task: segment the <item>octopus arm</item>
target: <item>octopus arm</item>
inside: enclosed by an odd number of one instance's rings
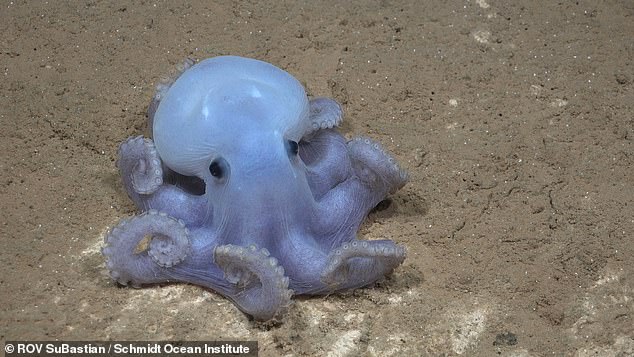
[[[325,97],[318,97],[310,100],[309,103],[309,109],[310,131],[306,134],[309,135],[321,129],[329,129],[337,127],[341,124],[343,117],[343,110],[339,104],[333,99]]]
[[[309,185],[315,199],[319,200],[329,191],[348,178],[353,174],[348,155],[346,141],[344,137],[333,129],[323,129],[316,132],[311,136],[300,141],[299,155],[306,166],[306,173]]]
[[[155,209],[182,220],[190,227],[200,225],[206,220],[210,220],[211,214],[203,196],[191,194],[174,185],[164,184],[164,173],[161,160],[158,156],[152,140],[139,136],[129,138],[120,145],[119,152],[119,158],[117,162],[126,191],[137,207],[143,211]]]
[[[214,251],[214,261],[224,272],[224,277],[233,287],[233,291],[226,294],[241,310],[259,320],[265,321],[278,317],[284,313],[290,304],[293,291],[289,289],[289,279],[285,274],[284,268],[278,264],[278,260],[270,255],[266,249],[257,250],[253,244],[247,247],[228,244],[216,247]]]
[[[144,214],[120,221],[118,225],[108,232],[105,237],[105,245],[102,252],[106,258],[106,266],[112,278],[122,285],[130,284],[136,288],[142,285],[169,281],[169,276],[165,271],[181,263],[191,254],[190,233],[183,222],[154,210],[150,210]]]
[[[396,244],[390,240],[384,240],[362,241],[355,240],[351,242],[343,244],[329,254],[325,267],[321,274],[321,281],[332,291],[350,289],[368,285],[389,274],[399,265],[404,261],[406,254],[405,248]]]
[[[321,237],[328,237],[326,249],[333,249],[353,239],[360,225],[370,211],[389,194],[401,188],[407,181],[407,173],[399,167],[391,156],[377,143],[371,139],[362,137],[354,138],[348,142],[333,129],[318,130],[310,140],[303,144],[300,154],[307,167],[307,178],[316,200],[317,213],[313,215],[315,221],[313,225]]]

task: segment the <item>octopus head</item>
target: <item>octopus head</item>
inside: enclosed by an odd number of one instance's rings
[[[174,82],[160,102],[153,121],[153,136],[159,156],[169,168],[183,175],[200,177],[204,182],[208,193],[217,196],[228,190],[238,191],[249,191],[250,196],[257,196],[257,188],[284,185],[289,180],[297,180],[302,165],[298,157],[298,143],[304,133],[310,130],[308,100],[302,85],[288,73],[270,64],[261,61],[231,56],[209,58],[197,64],[186,71]],[[252,184],[257,179],[258,185]]]

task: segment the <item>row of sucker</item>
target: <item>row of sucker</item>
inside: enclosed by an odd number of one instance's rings
[[[223,269],[226,279],[235,285],[239,290],[234,296],[230,296],[238,306],[257,320],[266,321],[283,315],[290,305],[293,291],[289,289],[289,279],[285,274],[284,269],[275,257],[271,257],[269,251],[265,248],[258,250],[254,244],[246,247],[228,244],[216,247],[214,251],[214,262]]]
[[[320,129],[329,129],[340,125],[343,117],[343,111],[341,107],[337,102],[330,98],[323,98],[321,97],[310,100],[310,109],[311,131],[307,134],[309,134]]]
[[[155,94],[153,100],[160,102],[166,94],[171,86],[181,74],[194,65],[195,61],[191,58],[186,58],[175,66],[175,71],[169,75],[161,79],[159,83],[156,85],[156,89]]]
[[[345,243],[330,253],[328,260],[321,274],[321,281],[331,287],[334,288],[344,283],[348,277],[348,260],[352,258],[359,257],[373,258],[375,264],[382,261],[389,270],[385,272],[385,275],[390,274],[395,267],[399,265],[404,261],[406,254],[406,248],[395,244],[391,241],[365,241],[353,240],[355,241]]]
[[[130,158],[130,160],[135,160],[131,176],[133,189],[138,193],[147,195],[155,192],[163,183],[163,172],[162,165],[154,144],[151,140],[140,136],[129,138],[120,145],[119,154],[119,158]],[[118,162],[119,167],[125,163]],[[131,155],[128,153],[135,153],[135,155]]]
[[[352,158],[355,158],[366,163],[372,163],[376,170],[373,172],[387,182],[390,189],[389,193],[392,194],[402,187],[407,181],[409,176],[406,170],[402,169],[395,159],[377,142],[370,138],[361,136],[352,138],[348,143],[348,149]],[[383,167],[388,170],[380,169]]]
[[[168,76],[160,80],[158,84],[155,87],[155,93],[149,106],[147,111],[149,122],[148,121],[150,133],[152,132],[154,116],[162,99],[165,97],[168,91],[171,86],[178,78],[184,72],[195,64],[194,60],[190,58],[187,58],[177,65],[175,71]]]

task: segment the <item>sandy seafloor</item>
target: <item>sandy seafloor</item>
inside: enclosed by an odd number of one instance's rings
[[[259,340],[260,356],[634,356],[634,129],[634,1],[432,1],[281,2],[61,1],[3,1],[0,5],[0,244],[0,340],[40,340]],[[226,53],[263,59],[288,71],[305,84],[310,95],[335,97],[346,110],[341,131],[348,137],[362,133],[380,141],[410,172],[411,180],[383,209],[371,214],[359,233],[363,239],[392,239],[408,248],[408,258],[388,280],[350,294],[297,299],[281,323],[270,327],[254,324],[224,297],[199,287],[182,284],[135,289],[117,287],[107,274],[100,251],[105,230],[136,211],[122,188],[115,164],[117,147],[126,137],[144,133],[147,107],[157,82],[186,57],[201,59]]]

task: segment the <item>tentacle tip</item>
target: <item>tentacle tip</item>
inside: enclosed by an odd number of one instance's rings
[[[287,315],[294,303],[291,297],[294,295],[294,291],[290,289],[285,289],[280,295],[281,298],[286,301],[280,303],[279,307],[271,313],[255,316],[251,315],[256,323],[260,324],[269,325],[274,325],[282,322]]]

